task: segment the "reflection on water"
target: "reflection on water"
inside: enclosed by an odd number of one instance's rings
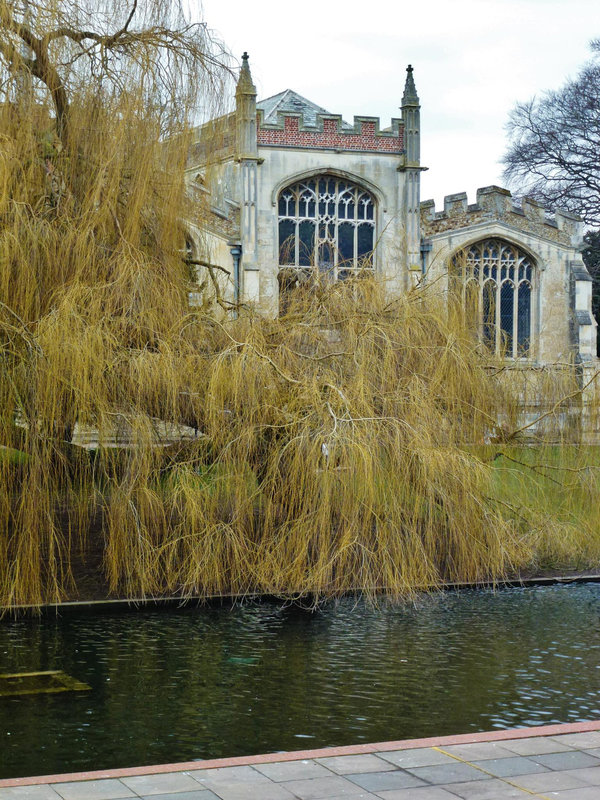
[[[230,608],[202,608],[93,615],[81,613],[50,619],[0,622],[0,673],[59,669],[93,687],[90,692],[0,698],[0,773],[2,777],[116,767],[416,737],[597,718],[600,712],[600,584],[473,591],[427,597],[414,604],[375,609],[347,598],[313,613],[269,603]]]

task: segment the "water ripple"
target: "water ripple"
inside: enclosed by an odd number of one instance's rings
[[[0,698],[1,777],[298,749],[304,739],[311,747],[405,738],[586,719],[599,714],[600,585],[578,585],[437,594],[412,604],[374,608],[354,600],[340,600],[314,612],[267,603],[235,607],[68,616],[63,619],[21,620],[0,622],[0,673],[60,669],[92,686],[92,692]]]

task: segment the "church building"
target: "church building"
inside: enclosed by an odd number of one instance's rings
[[[377,117],[355,116],[352,124],[289,89],[258,103],[246,53],[237,83],[235,112],[201,127],[189,158],[188,191],[206,204],[201,223],[190,221],[188,246],[197,260],[219,267],[223,297],[234,303],[254,304],[266,314],[277,315],[285,306],[286,294],[317,270],[337,281],[368,269],[380,277],[391,297],[417,284],[433,283],[442,290],[455,289],[475,316],[481,338],[501,358],[532,369],[554,364],[577,364],[583,382],[596,368],[596,324],[591,311],[591,279],[581,258],[583,226],[580,220],[568,212],[545,209],[530,198],[515,202],[508,190],[493,186],[479,189],[472,204],[464,193],[446,195],[443,209],[436,209],[433,200],[420,201],[420,106],[411,65],[407,69],[400,116],[383,129]]]

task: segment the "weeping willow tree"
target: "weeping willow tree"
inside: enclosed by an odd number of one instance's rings
[[[125,254],[111,276],[89,275],[87,264],[77,278],[54,288],[51,306],[33,322],[12,315],[4,327],[6,339],[3,434],[22,460],[3,461],[2,603],[36,602],[75,593],[69,572],[75,552],[86,547],[95,520],[102,533],[107,579],[113,592],[132,597],[168,592],[189,595],[268,593],[327,596],[353,589],[399,595],[445,581],[494,579],[519,565],[525,550],[513,527],[485,500],[490,468],[458,445],[479,440],[490,425],[496,400],[484,371],[472,369],[478,357],[471,336],[458,334],[445,310],[416,291],[390,304],[380,287],[367,280],[343,286],[315,286],[277,321],[247,314],[234,321],[187,310],[182,280],[148,256]],[[71,425],[95,430],[98,445],[89,451],[73,447],[63,438],[67,416]],[[110,447],[117,420],[127,426],[127,447]],[[53,256],[65,240],[54,240]]]
[[[0,114],[0,605],[6,608],[79,596],[77,564],[99,546],[108,591],[123,597],[268,593],[329,596],[353,589],[397,595],[443,582],[496,579],[531,559],[515,514],[502,514],[502,500],[491,498],[490,465],[464,447],[484,440],[501,414],[517,412],[461,318],[419,289],[391,302],[375,281],[361,277],[340,285],[316,281],[297,294],[277,321],[243,310],[232,320],[217,306],[189,307],[190,273],[182,253],[181,220],[191,211],[183,180],[192,124],[223,109],[230,75],[227,56],[202,25],[187,22],[180,8],[162,0],[98,6],[29,0],[22,4],[0,2],[0,58],[3,64]]]
[[[56,597],[68,579],[70,537],[83,531],[85,494],[96,490],[91,474],[74,456],[70,444],[76,424],[103,427],[96,396],[100,383],[122,392],[117,375],[130,355],[152,349],[178,329],[187,311],[188,272],[181,258],[180,222],[184,199],[183,175],[191,125],[220,111],[228,95],[229,57],[204,25],[187,19],[180,4],[161,0],[125,3],[52,0],[0,1],[0,408],[3,450],[0,550],[1,596],[5,601],[38,600],[48,593]],[[105,410],[108,416],[131,412],[127,399],[113,396]],[[22,465],[13,470],[10,446],[17,444]]]

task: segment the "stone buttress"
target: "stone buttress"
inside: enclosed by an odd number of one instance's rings
[[[236,90],[236,158],[241,173],[239,183],[240,196],[238,200],[240,209],[241,271],[238,275],[239,284],[238,291],[241,300],[246,303],[258,301],[260,296],[259,277],[259,261],[257,241],[258,213],[258,159],[256,113],[256,89],[253,83],[248,62],[248,53],[242,55],[242,65]]]

